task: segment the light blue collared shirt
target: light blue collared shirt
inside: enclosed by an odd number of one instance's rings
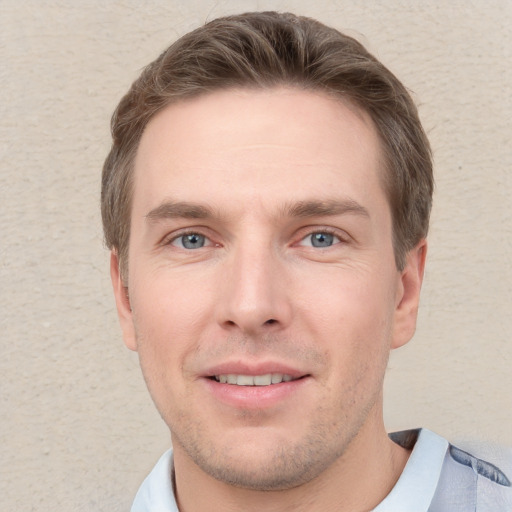
[[[508,479],[499,468],[451,445],[445,439],[426,429],[420,429],[390,434],[392,440],[407,448],[413,448],[410,457],[397,483],[385,499],[372,512],[512,512],[512,488]],[[173,489],[174,473],[172,451],[168,449],[159,460],[140,488],[132,505],[131,512],[179,512]]]

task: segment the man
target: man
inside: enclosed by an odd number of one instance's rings
[[[107,245],[111,250],[111,275],[125,344],[137,352],[151,396],[170,431],[174,450],[164,454],[137,494],[132,511],[370,511],[506,510],[510,483],[502,470],[452,446],[426,429],[386,435],[382,412],[382,383],[390,350],[408,342],[414,333],[426,253],[426,242],[433,184],[430,149],[412,101],[404,86],[356,41],[310,19],[275,13],[253,13],[214,20],[179,40],[144,70],[116,110],[112,124],[114,142],[103,172],[102,211]]]

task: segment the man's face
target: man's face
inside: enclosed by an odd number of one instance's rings
[[[382,162],[378,137],[368,116],[351,106],[318,94],[288,88],[263,91],[221,91],[172,105],[153,118],[144,132],[136,158],[128,272],[129,305],[113,258],[113,280],[126,344],[139,353],[141,366],[151,394],[172,435],[176,464],[187,464],[226,482],[257,489],[290,488],[316,476],[347,451],[353,443],[381,427],[382,383],[390,347],[405,343],[413,333],[423,258],[411,256],[404,272],[397,271],[393,252],[391,211],[381,184]]]

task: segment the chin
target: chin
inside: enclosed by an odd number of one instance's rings
[[[348,442],[335,446],[326,446],[324,435],[311,435],[294,442],[281,438],[277,440],[271,435],[263,435],[250,440],[231,439],[222,444],[222,448],[209,447],[205,450],[205,443],[199,446],[194,443],[182,447],[193,462],[205,473],[217,480],[235,487],[260,491],[273,491],[291,489],[315,479],[341,456]]]

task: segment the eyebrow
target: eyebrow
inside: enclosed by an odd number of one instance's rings
[[[291,217],[304,217],[327,216],[332,216],[346,214],[354,214],[365,217],[370,218],[369,211],[362,205],[352,199],[333,199],[331,200],[320,200],[301,201],[287,205],[283,210],[283,215]]]
[[[146,215],[146,219],[150,222],[156,222],[160,220],[177,218],[200,219],[206,219],[214,216],[213,211],[207,206],[195,203],[183,202],[165,201],[157,207],[153,209]]]
[[[351,199],[334,199],[330,200],[308,200],[289,203],[279,210],[282,217],[301,218],[324,216],[332,216],[346,214],[354,214],[368,218],[370,217],[368,210],[356,201]],[[169,199],[153,209],[146,215],[146,219],[151,223],[166,219],[184,218],[189,219],[206,219],[215,217],[214,211],[209,207],[205,205],[191,202],[175,202]]]

